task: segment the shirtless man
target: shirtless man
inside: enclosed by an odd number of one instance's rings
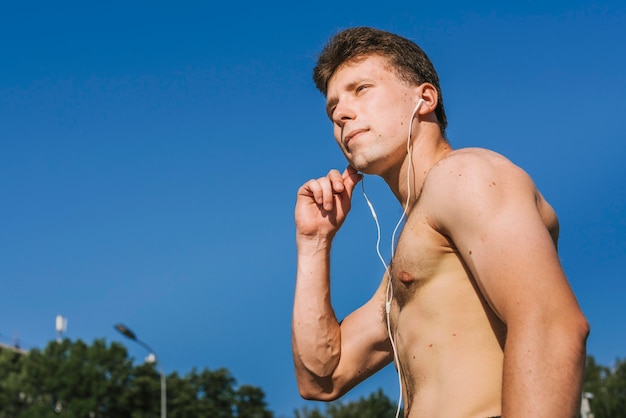
[[[446,120],[437,73],[423,51],[413,42],[389,33],[368,28],[353,28],[338,33],[324,48],[314,71],[314,82],[327,99],[327,113],[333,124],[335,139],[350,164],[343,172],[331,170],[326,176],[306,182],[297,192],[295,215],[298,264],[293,315],[293,354],[300,395],[307,399],[334,400],[394,360],[400,374],[405,417],[576,417],[579,409],[588,325],[561,267],[557,253],[558,221],[555,213],[528,175],[504,157],[484,149],[452,149],[445,136]],[[377,291],[370,300],[339,323],[330,302],[330,252],[332,241],[349,212],[354,189],[363,173],[380,175],[405,209],[406,218],[392,261]]]

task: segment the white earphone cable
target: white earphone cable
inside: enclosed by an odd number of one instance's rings
[[[395,361],[398,374],[399,390],[399,398],[395,417],[398,418],[403,400],[403,391],[401,367],[393,334],[391,330],[390,319],[390,311],[393,298],[393,286],[389,266],[385,261],[380,251],[381,228],[375,211],[365,191],[363,178],[361,183],[363,195],[369,207],[376,224],[377,230],[376,252],[385,269],[387,276],[387,282],[385,306],[387,330]],[[394,229],[391,238],[391,259],[393,260],[395,249],[395,237],[400,226],[408,214],[411,194],[410,177],[412,166],[411,143],[411,135],[413,120],[415,115],[423,103],[423,99],[420,99],[414,109],[410,118],[407,141],[407,198],[403,208],[403,212]]]

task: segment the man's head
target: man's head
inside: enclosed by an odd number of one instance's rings
[[[396,71],[399,77],[410,83],[417,85],[424,83],[430,83],[436,88],[438,95],[438,103],[435,112],[442,135],[444,135],[447,124],[442,95],[438,76],[431,61],[422,49],[412,41],[394,34],[380,30],[366,27],[356,27],[341,31],[331,38],[322,51],[313,72],[313,79],[318,89],[326,96],[329,81],[337,69],[346,63],[371,55],[379,55],[387,59]]]

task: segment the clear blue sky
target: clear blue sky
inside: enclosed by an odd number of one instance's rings
[[[261,386],[276,417],[289,417],[297,407],[317,405],[298,398],[290,350],[290,324],[295,266],[293,211],[296,190],[302,182],[346,165],[333,140],[322,97],[314,88],[310,74],[320,48],[336,30],[362,24],[392,31],[413,39],[425,49],[439,71],[450,124],[448,135],[454,147],[481,146],[501,152],[528,171],[559,214],[561,225],[560,252],[564,268],[593,329],[587,349],[602,365],[626,357],[626,117],[626,4],[622,1],[524,1],[516,2],[405,1],[267,2],[152,1],[148,2],[3,2],[0,14],[0,342],[11,344],[17,335],[23,348],[42,348],[55,337],[54,320],[57,313],[69,318],[66,337],[90,342],[97,338],[124,342],[138,362],[148,353],[114,331],[113,324],[123,322],[154,348],[166,371],[184,374],[193,368],[228,368],[239,383]],[[376,288],[383,270],[375,252],[376,229],[361,194],[356,194],[352,214],[334,244],[333,299],[340,318],[364,302]],[[388,257],[389,237],[401,210],[377,178],[366,178],[368,194],[383,221],[383,250]],[[345,397],[350,400],[381,388],[395,400],[398,390],[395,374],[390,367]]]

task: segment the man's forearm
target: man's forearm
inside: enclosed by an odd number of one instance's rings
[[[340,336],[340,327],[331,304],[330,295],[330,286],[329,267],[330,245],[299,245],[297,276],[294,303],[292,329],[294,358],[296,362],[296,368],[304,367],[308,373],[321,377],[330,375],[339,362],[341,341]]]

